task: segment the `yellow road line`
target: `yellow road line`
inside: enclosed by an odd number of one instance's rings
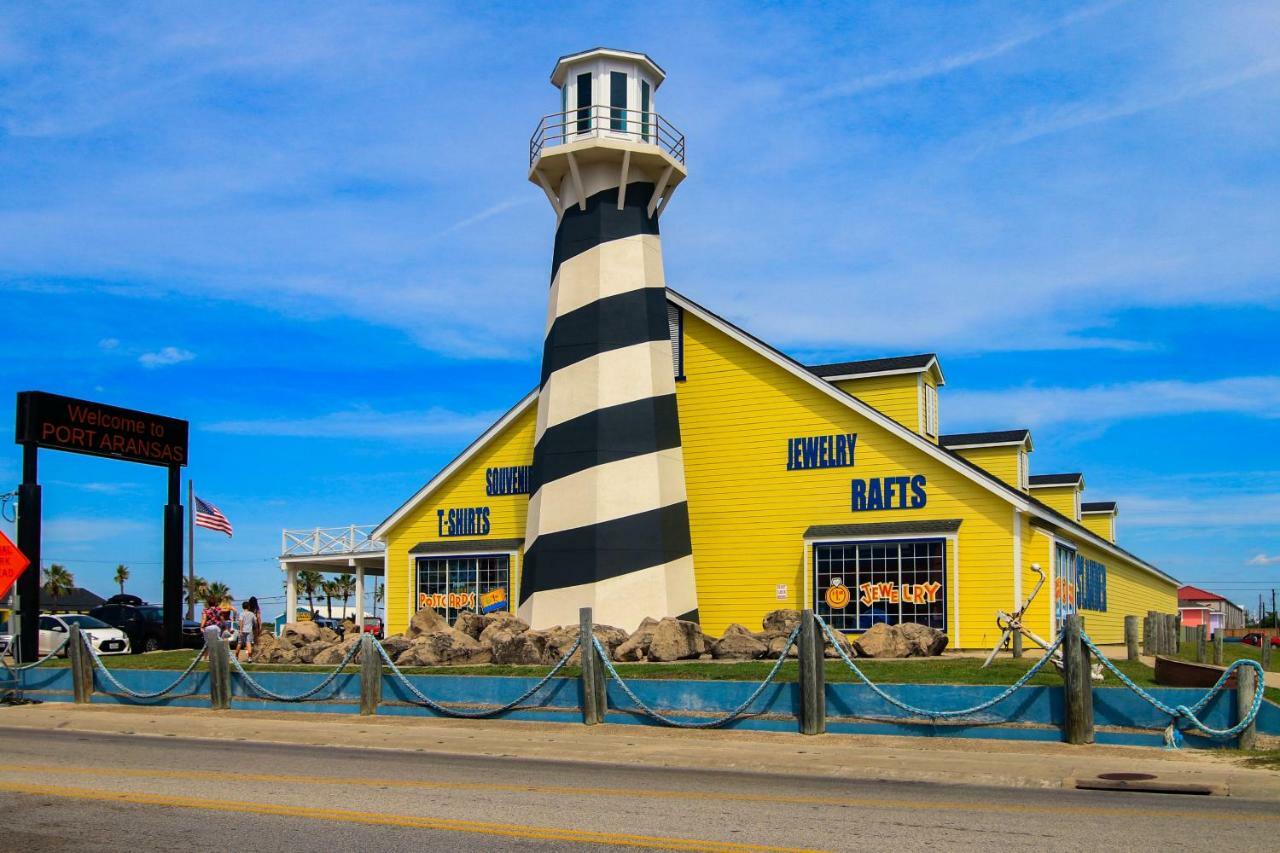
[[[374,784],[389,788],[604,797],[622,797],[628,799],[686,799],[692,796],[702,800],[790,805],[826,805],[848,807],[919,810],[919,800],[872,797],[844,797],[776,794],[753,794],[707,790],[688,791],[655,789],[595,788],[444,781],[273,774],[236,774],[236,780],[252,782],[367,787]],[[1233,811],[1204,812],[1186,809],[1142,808],[1129,806],[1055,805],[1029,805],[1014,803],[930,800],[929,809],[1007,814],[1050,814],[1116,816],[1165,817],[1217,821],[1239,821],[1280,822],[1280,813],[1260,813]],[[85,766],[0,764],[0,773],[19,773],[42,774],[56,773],[128,778],[151,778],[201,781],[209,778],[204,772],[162,769]]]
[[[716,853],[821,853],[817,851],[792,848],[670,837],[621,834],[562,828],[483,822],[410,815],[298,806],[133,792],[107,792],[85,788],[0,782],[0,791],[37,796],[166,807],[302,818],[354,824],[422,829],[539,840],[548,840],[682,851],[706,851]]]

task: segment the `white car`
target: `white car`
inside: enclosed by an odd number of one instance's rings
[[[131,652],[129,639],[125,633],[95,618],[81,614],[66,614],[52,615],[46,614],[40,616],[38,648],[41,656],[46,655],[68,636],[70,624],[78,624],[83,635],[88,637],[94,648],[100,655],[115,654],[127,654]],[[60,656],[66,656],[68,650],[64,649],[60,652]]]

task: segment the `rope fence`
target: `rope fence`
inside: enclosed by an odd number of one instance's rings
[[[1023,688],[1052,661],[1070,635],[1064,630],[1031,667],[1003,691],[970,707],[947,709],[921,707],[905,701],[874,682],[849,655],[844,639],[819,615],[806,613],[818,630],[802,635],[803,621],[793,629],[764,679],[734,709],[710,719],[683,719],[650,707],[618,672],[605,645],[593,633],[586,645],[581,632],[545,675],[512,700],[500,706],[475,708],[451,706],[425,695],[396,664],[383,644],[368,634],[349,645],[341,661],[320,682],[299,693],[281,693],[264,685],[223,649],[215,656],[207,643],[176,678],[159,690],[141,691],[128,687],[110,670],[87,636],[79,634],[81,650],[68,646],[70,635],[43,657],[28,664],[13,666],[0,661],[0,667],[18,678],[22,672],[42,666],[65,650],[70,654],[78,701],[88,701],[95,671],[100,678],[106,694],[146,702],[173,694],[192,674],[202,659],[210,660],[211,691],[215,690],[215,669],[220,670],[224,689],[229,692],[228,674],[234,673],[254,696],[282,703],[298,703],[314,698],[331,686],[365,646],[377,654],[362,662],[362,714],[366,698],[375,709],[382,689],[365,696],[367,679],[379,681],[384,671],[411,697],[407,701],[444,716],[468,719],[493,718],[520,708],[561,673],[575,653],[582,651],[584,676],[597,657],[603,674],[607,674],[631,703],[631,709],[661,725],[686,729],[713,729],[744,719],[777,677],[791,650],[799,644],[801,657],[817,655],[817,667],[823,666],[823,638],[831,642],[844,666],[878,697],[912,717],[933,720],[971,718],[1007,700]],[[1081,645],[1127,689],[1171,720],[1163,732],[1167,746],[1177,747],[1181,742],[1180,722],[1210,738],[1221,741],[1239,737],[1255,722],[1263,705],[1264,669],[1258,662],[1242,658],[1228,666],[1214,685],[1192,705],[1170,705],[1135,683],[1082,631],[1077,633]],[[1254,670],[1258,680],[1249,706],[1234,725],[1224,728],[1213,727],[1200,718],[1205,708],[1226,689],[1230,678],[1245,668]],[[604,686],[599,686],[599,722],[608,706]],[[76,669],[82,668],[85,687]]]

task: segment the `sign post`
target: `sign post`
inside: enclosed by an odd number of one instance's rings
[[[34,660],[38,655],[41,530],[41,494],[37,473],[37,454],[40,447],[166,467],[168,471],[167,503],[164,508],[163,584],[164,647],[177,648],[181,641],[183,509],[180,492],[180,471],[188,463],[188,421],[37,391],[18,392],[15,441],[23,446],[23,480],[19,489],[18,546],[32,564],[18,579],[18,646],[22,660]]]

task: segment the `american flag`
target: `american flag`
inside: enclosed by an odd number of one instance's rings
[[[195,525],[224,533],[230,537],[233,535],[232,525],[219,509],[212,504],[195,496]]]

